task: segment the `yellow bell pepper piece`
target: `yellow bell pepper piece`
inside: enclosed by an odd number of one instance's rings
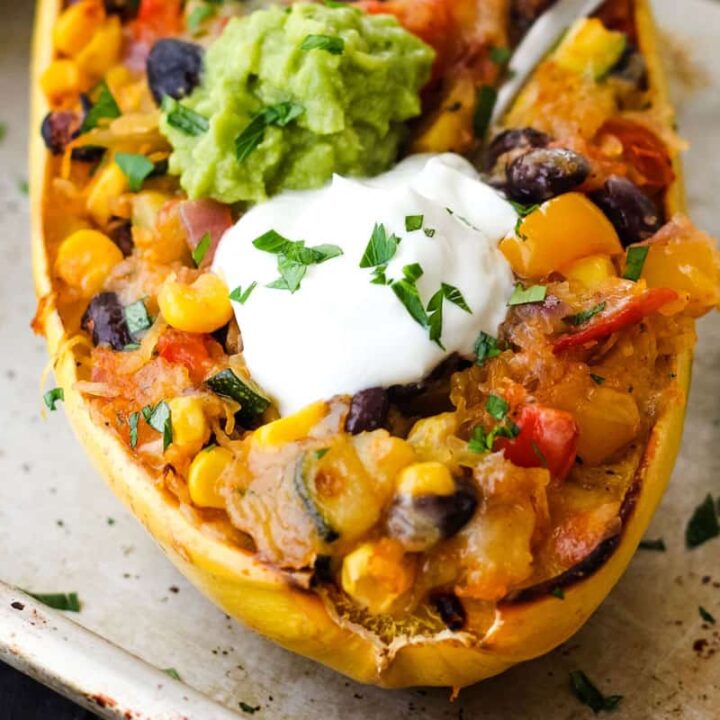
[[[587,289],[595,289],[608,279],[617,275],[613,263],[608,255],[593,255],[578,260],[561,270],[562,275],[568,280],[577,282]]]
[[[548,201],[524,218],[516,234],[505,239],[500,243],[500,248],[517,275],[530,278],[544,277],[581,258],[600,253],[611,255],[621,254],[623,249],[615,229],[599,208],[583,195],[579,193],[566,193]]]

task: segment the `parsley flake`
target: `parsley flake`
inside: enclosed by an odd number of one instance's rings
[[[72,612],[80,612],[81,608],[81,604],[77,592],[63,593],[32,593],[26,591],[27,594],[48,607],[58,610]]]
[[[594,373],[590,373],[590,377],[594,383],[598,385],[603,385],[607,379],[604,377]]]
[[[173,440],[173,436],[172,417],[170,408],[166,401],[161,401],[151,410],[150,414],[146,413],[147,408],[144,408],[142,412],[148,424],[154,429],[162,434],[163,438],[163,451],[167,450]]]
[[[168,667],[170,668],[165,668],[161,671],[173,679],[177,681],[181,681],[181,677],[177,670],[172,667]]]
[[[607,306],[607,302],[602,302],[590,308],[572,315],[567,316],[563,318],[563,322],[576,327],[584,324],[594,317],[596,315],[604,311]]]
[[[56,387],[46,392],[43,396],[43,400],[46,406],[51,412],[55,412],[57,409],[56,405],[58,401],[64,401],[64,388]]]
[[[589,707],[596,713],[603,711],[609,712],[615,710],[619,705],[624,696],[618,695],[604,696],[588,677],[584,672],[577,670],[570,673],[571,688],[578,700]]]
[[[424,328],[429,327],[429,319],[418,290],[414,282],[407,279],[400,279],[392,282],[390,286],[397,297],[404,306],[413,319]]]
[[[143,300],[139,300],[133,303],[124,307],[124,312],[127,326],[131,336],[135,337],[138,334],[151,327],[152,321]]]
[[[535,285],[525,288],[519,283],[516,285],[512,295],[508,302],[508,306],[536,303],[543,302],[547,294],[547,287],[543,285]]]
[[[485,407],[488,413],[496,420],[500,421],[504,420],[507,415],[509,408],[507,401],[501,397],[492,394],[488,396]]]
[[[345,41],[342,37],[320,34],[308,34],[299,48],[304,51],[322,50],[334,55],[339,55],[343,54],[345,46]]]
[[[465,300],[461,291],[455,286],[445,283],[441,283],[441,288],[444,298],[453,304],[459,307],[464,311],[472,315],[472,311]]]
[[[115,161],[122,171],[128,180],[130,190],[133,192],[139,192],[142,188],[145,179],[152,174],[155,169],[154,165],[146,156],[138,154],[118,152],[115,157]]]
[[[244,162],[247,158],[264,140],[266,129],[271,126],[284,127],[304,113],[306,109],[301,104],[290,101],[267,107],[252,117],[249,123],[235,140],[236,157],[239,162]]]
[[[507,64],[511,58],[512,52],[510,48],[504,47],[492,47],[490,51],[490,58],[493,63],[503,66]]]
[[[629,248],[627,252],[625,269],[622,277],[629,280],[636,281],[640,278],[649,250],[649,246],[637,246]]]
[[[191,254],[196,267],[199,267],[202,263],[211,245],[212,240],[209,232],[206,232],[201,238],[196,247],[193,249]]]
[[[431,238],[435,236],[436,232],[436,230],[432,228],[423,228],[423,231],[428,238]]]
[[[251,294],[257,286],[257,282],[254,281],[243,291],[241,287],[239,286],[232,291],[229,296],[230,300],[237,302],[242,305],[248,300]]]
[[[205,3],[197,7],[191,12],[187,19],[187,28],[191,34],[196,35],[204,22],[212,17],[216,14],[217,10],[211,3]]]
[[[243,701],[239,701],[239,706],[242,711],[248,714],[253,714],[257,712],[261,709],[261,706],[252,706],[247,703]]]
[[[563,600],[565,599],[565,595],[564,590],[560,587],[555,587],[550,591],[550,595],[558,599]]]
[[[497,98],[497,91],[492,87],[488,85],[484,85],[479,88],[477,95],[476,107],[473,118],[473,129],[476,138],[483,138],[488,129]]]
[[[706,622],[713,625],[716,624],[716,620],[714,616],[708,611],[703,607],[701,606],[698,608],[701,619]]]
[[[132,412],[128,418],[128,422],[130,430],[129,434],[130,446],[133,450],[136,448],[138,441],[138,425],[140,416],[140,412]]]
[[[654,539],[642,540],[639,544],[639,549],[651,551],[662,552],[666,552],[666,545],[663,538]]]

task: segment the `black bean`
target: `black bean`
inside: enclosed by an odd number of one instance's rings
[[[382,427],[386,420],[389,407],[388,392],[383,388],[371,388],[355,394],[352,399],[345,425],[346,431],[352,434],[358,434],[362,432],[372,431]]]
[[[590,172],[589,162],[582,156],[568,149],[560,148],[538,148],[529,151],[514,160],[507,169],[507,193],[513,200],[526,204],[540,203],[572,190],[582,184],[587,178]]]
[[[488,172],[494,168],[500,156],[512,150],[527,150],[535,148],[546,147],[549,143],[551,139],[547,134],[530,127],[505,130],[494,137],[485,152],[485,168]]]
[[[106,229],[107,234],[121,251],[125,257],[131,255],[134,247],[134,243],[132,233],[132,224],[130,220],[118,217],[112,217]]]
[[[41,135],[48,150],[55,155],[59,155],[63,153],[68,144],[76,137],[80,126],[80,120],[75,112],[68,111],[55,111],[47,114],[44,119],[41,126]]]
[[[477,496],[472,487],[468,485],[459,487],[455,494],[443,496],[431,494],[414,497],[398,496],[390,508],[387,523],[389,534],[401,542],[405,548],[413,552],[420,552],[430,548],[442,539],[454,536],[470,521],[477,508]]]
[[[93,298],[82,318],[81,325],[82,329],[91,334],[94,345],[108,345],[115,350],[121,350],[133,342],[128,328],[123,305],[116,294],[112,292],[102,292]]]
[[[107,149],[104,147],[92,145],[87,145],[83,146],[77,147],[72,150],[72,157],[73,161],[91,163],[100,161],[104,155]]]
[[[203,49],[197,45],[174,39],[162,39],[155,43],[149,55],[147,62],[147,73],[149,86],[156,101],[159,105],[165,95],[177,99],[188,96],[199,83],[203,62]]]
[[[648,239],[658,231],[662,224],[661,214],[653,201],[636,185],[626,178],[619,176],[611,176],[606,182],[601,189],[591,193],[590,197],[603,211],[615,228],[622,242],[625,246]]]
[[[438,593],[431,596],[430,601],[437,610],[446,626],[451,630],[458,631],[462,629],[465,625],[467,617],[465,609],[460,599],[453,593]]]

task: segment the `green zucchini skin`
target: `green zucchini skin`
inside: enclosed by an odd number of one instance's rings
[[[218,395],[237,401],[241,406],[236,416],[239,423],[244,426],[253,422],[258,416],[263,414],[271,405],[271,401],[255,384],[250,381],[242,379],[230,368],[226,368],[204,382],[207,386]]]
[[[312,520],[318,534],[324,542],[330,544],[336,541],[340,538],[340,534],[332,525],[316,501],[310,488],[307,473],[308,457],[309,453],[305,453],[298,461],[295,467],[293,480],[294,488],[302,502],[303,506]]]

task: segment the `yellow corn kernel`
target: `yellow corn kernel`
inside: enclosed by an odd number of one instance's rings
[[[112,16],[100,27],[95,32],[91,40],[85,46],[75,59],[82,72],[94,78],[101,78],[119,60],[122,42],[122,28],[120,19],[116,16]]]
[[[113,162],[103,167],[95,176],[88,188],[87,203],[87,209],[93,219],[100,225],[106,225],[113,213],[113,208],[119,197],[128,190],[128,182],[125,175],[117,164]]]
[[[210,333],[222,327],[231,320],[233,312],[226,285],[218,276],[209,272],[199,276],[192,284],[186,284],[178,281],[172,276],[164,283],[158,296],[159,307],[164,318],[172,327],[186,332],[197,333]]]
[[[428,495],[436,495],[445,496],[453,494],[456,489],[454,480],[447,466],[439,462],[424,462],[411,465],[403,470],[399,475],[397,483],[399,493],[413,497]]]
[[[64,10],[56,22],[53,32],[54,47],[61,53],[73,57],[77,55],[93,38],[96,31],[103,23],[106,17],[103,3],[99,0],[82,0]]]
[[[66,238],[60,245],[55,265],[56,274],[70,286],[78,290],[86,297],[90,297],[99,292],[114,266],[123,261],[123,254],[108,236],[98,231],[89,229],[81,229]]]
[[[561,273],[569,280],[578,282],[584,287],[588,289],[594,289],[601,285],[608,279],[616,276],[615,268],[609,256],[600,254],[602,255],[594,255],[583,258],[562,269]]]
[[[327,413],[327,406],[325,402],[317,402],[292,415],[274,421],[263,426],[256,430],[253,436],[254,442],[260,446],[278,446],[307,437],[315,426],[320,423]]]
[[[202,401],[196,397],[178,397],[167,402],[170,409],[173,434],[172,445],[177,450],[191,456],[196,455],[209,439],[211,431],[203,407]]]
[[[341,584],[346,593],[358,603],[374,614],[379,614],[389,612],[398,599],[411,588],[414,577],[414,568],[411,560],[405,556],[402,546],[394,540],[384,539],[377,542],[363,544],[344,558],[341,573]]]
[[[153,191],[144,191],[134,195],[132,199],[132,223],[134,228],[149,230],[154,230],[160,209],[170,200],[172,196],[164,193]]]
[[[40,84],[50,104],[55,106],[63,104],[83,90],[84,86],[84,77],[75,61],[68,59],[60,59],[52,62],[43,73],[40,79]]]
[[[212,447],[200,452],[191,463],[188,475],[188,488],[192,502],[199,507],[225,509],[225,501],[218,488],[218,481],[223,472],[233,459],[232,453],[227,449],[220,447]]]

